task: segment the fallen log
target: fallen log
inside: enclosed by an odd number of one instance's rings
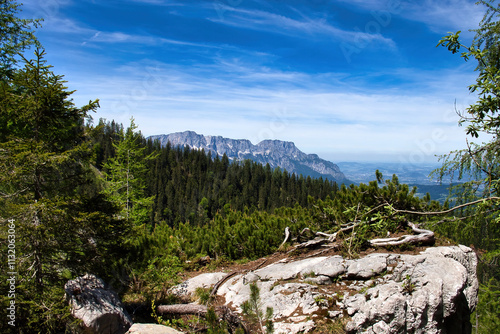
[[[192,304],[175,304],[173,305],[159,305],[156,310],[158,314],[165,315],[177,316],[184,315],[194,315],[204,317],[206,317],[209,309],[206,305]],[[224,306],[216,306],[214,309],[216,315],[219,320],[226,321],[232,329],[241,328],[243,329],[245,333],[249,333],[239,317],[228,307],[223,305]]]
[[[237,274],[240,274],[249,271],[253,271],[258,269],[267,262],[267,258],[266,257],[263,261],[253,268],[249,270],[242,270],[234,271],[228,274],[218,281],[214,286],[211,291],[210,296],[213,297],[215,296],[220,286],[229,279]]]
[[[192,304],[175,304],[173,305],[160,305],[156,308],[158,313],[164,315],[197,315],[205,317],[208,311],[208,307],[204,305]]]

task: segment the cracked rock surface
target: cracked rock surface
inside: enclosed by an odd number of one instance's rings
[[[471,327],[469,317],[477,303],[478,281],[476,275],[477,258],[473,250],[464,246],[430,247],[418,255],[373,253],[359,259],[344,259],[339,255],[308,258],[296,261],[285,259],[254,271],[232,276],[219,287],[217,294],[225,298],[225,304],[241,313],[240,305],[250,298],[250,283],[256,283],[260,290],[260,307],[264,313],[267,307],[272,307],[275,333],[313,333],[318,324],[345,317],[347,324],[345,328],[348,333],[451,333],[455,334],[470,333]],[[182,285],[194,290],[199,283],[206,285],[208,276],[189,280]],[[223,277],[222,272],[211,277]]]

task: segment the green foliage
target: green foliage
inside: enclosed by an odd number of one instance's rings
[[[208,308],[206,319],[208,325],[207,334],[225,334],[229,333],[227,323],[224,321],[220,321],[217,316],[213,308]]]
[[[272,322],[273,313],[273,309],[267,306],[265,316],[261,309],[260,294],[260,290],[255,282],[249,284],[250,290],[250,299],[246,301],[241,304],[242,311],[243,313],[251,323],[257,325],[257,326],[262,334],[271,333],[275,330]]]
[[[207,305],[213,301],[213,296],[211,296],[211,290],[206,288],[198,287],[195,291],[195,295],[198,299],[198,303],[203,305]]]
[[[121,134],[120,142],[114,144],[115,156],[107,160],[103,167],[103,179],[105,182],[103,193],[108,197],[122,209],[119,217],[132,222],[136,225],[145,224],[149,222],[154,196],[146,197],[145,192],[146,184],[145,180],[147,172],[147,163],[155,158],[154,154],[144,155],[145,147],[139,146],[140,134],[134,132],[137,128],[132,117],[131,124],[125,134]]]
[[[150,160],[145,161],[146,174],[138,177],[144,182],[144,197],[154,198],[151,217],[152,225],[165,222],[172,226],[188,222],[192,225],[204,225],[215,217],[217,213],[223,214],[229,210],[256,212],[261,211],[271,212],[282,207],[292,207],[297,204],[303,207],[309,207],[308,197],[324,199],[335,194],[337,188],[336,184],[327,180],[306,178],[278,169],[272,170],[270,166],[265,166],[249,161],[230,163],[227,156],[212,156],[204,152],[187,148],[173,147],[169,144],[161,148],[160,143],[145,139],[138,133],[134,139],[137,150],[142,148],[145,156],[154,155]],[[120,127],[113,123],[105,123],[102,119],[95,128],[88,129],[94,134],[95,164],[106,174],[108,161],[116,161],[118,152],[116,148],[124,139]],[[122,176],[118,181],[126,179]],[[116,173],[110,172],[110,176]],[[122,161],[121,166],[125,165]]]
[[[140,295],[140,299],[144,299],[148,301],[164,301],[168,299],[168,289],[176,284],[180,283],[179,278],[179,273],[182,272],[183,268],[179,258],[172,255],[165,255],[152,258],[147,260],[147,264],[146,268],[140,267],[132,271],[133,280],[132,281],[132,288],[129,293]]]
[[[410,189],[408,185],[400,183],[396,175],[384,181],[382,174],[377,170],[376,175],[378,181],[373,181],[368,184],[352,185],[348,187],[342,186],[333,199],[318,200],[314,208],[313,215],[315,224],[314,228],[320,231],[336,232],[350,225],[355,225],[353,229],[339,236],[343,239],[343,250],[347,256],[356,256],[367,244],[368,240],[377,237],[384,237],[389,233],[393,233],[406,228],[408,220],[415,223],[429,223],[429,219],[417,214],[402,214],[398,211],[405,210],[417,212],[430,211],[438,211],[443,208],[438,201],[431,201],[427,198],[422,199],[416,196],[416,188]]]
[[[442,157],[443,167],[435,172],[439,180],[448,175],[454,176],[466,182],[452,188],[451,199],[458,204],[477,202],[477,204],[465,206],[456,213],[456,218],[449,218],[436,228],[439,232],[460,242],[483,250],[478,268],[478,275],[481,285],[476,315],[471,321],[476,323],[476,333],[497,332],[500,321],[498,309],[498,281],[500,277],[500,269],[498,265],[498,254],[500,250],[500,231],[498,227],[499,217],[500,163],[499,159],[500,107],[500,9],[498,1],[482,0],[477,3],[486,7],[486,13],[477,30],[471,46],[463,45],[460,40],[460,31],[444,37],[438,44],[446,47],[453,53],[459,53],[464,60],[476,62],[478,75],[475,83],[469,86],[470,92],[477,95],[477,101],[460,114],[459,125],[467,124],[466,133],[476,140],[481,135],[487,135],[490,141],[479,144],[467,142],[467,148],[455,151]]]
[[[89,163],[90,151],[87,144],[84,123],[89,113],[98,107],[97,100],[81,108],[76,108],[71,101],[71,92],[67,90],[61,76],[55,75],[44,59],[44,51],[36,50],[34,60],[24,59],[24,67],[12,70],[9,76],[0,82],[0,117],[2,131],[0,135],[0,238],[3,245],[7,238],[7,223],[11,220],[15,222],[16,245],[16,299],[18,319],[27,319],[15,329],[27,332],[58,332],[71,323],[62,290],[67,279],[88,272],[92,272],[106,279],[111,276],[110,270],[122,249],[122,244],[129,230],[124,221],[112,218],[116,210],[115,206],[98,193],[95,171]],[[10,271],[6,263],[2,261],[0,277],[3,282]],[[3,285],[1,296],[6,295]],[[2,303],[10,302],[4,297]]]
[[[499,316],[500,312],[500,285],[499,280],[491,279],[485,284],[480,284],[480,290],[478,304],[476,311],[472,316],[473,322],[476,317],[477,319],[477,326],[475,333],[479,334],[482,333],[488,334],[489,333],[496,333],[500,332],[500,320]]]
[[[40,25],[41,19],[22,19],[18,17],[21,5],[12,0],[5,0],[0,3],[0,80],[4,81],[11,75],[18,60],[17,55],[22,52],[30,46],[39,44],[34,34],[34,30]]]
[[[415,285],[412,280],[411,277],[411,275],[407,274],[404,278],[402,288],[403,286],[403,291],[411,295],[415,290]]]

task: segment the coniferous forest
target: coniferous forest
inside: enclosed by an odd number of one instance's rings
[[[478,275],[481,281],[479,304],[472,317],[477,333],[492,333],[500,329],[500,273],[498,263],[500,256],[500,236],[498,208],[499,172],[497,135],[489,142],[442,156],[443,167],[435,172],[435,177],[444,179],[451,174],[471,180],[454,186],[449,201],[441,204],[428,196],[416,197],[416,189],[400,183],[396,175],[387,177],[374,170],[374,182],[357,185],[338,185],[328,180],[305,177],[248,161],[231,162],[226,156],[213,157],[207,152],[160,144],[144,137],[133,119],[126,126],[110,120],[93,120],[100,106],[97,99],[84,106],[75,106],[72,100],[71,84],[50,65],[50,57],[33,35],[39,21],[19,19],[19,4],[11,0],[1,3],[0,47],[0,232],[2,259],[0,265],[0,304],[6,314],[0,322],[1,333],[78,333],[78,322],[71,317],[64,295],[64,283],[89,272],[101,277],[119,293],[125,305],[144,314],[150,314],[151,305],[169,302],[168,288],[179,282],[180,273],[206,266],[200,259],[210,256],[213,265],[253,260],[276,252],[283,240],[286,226],[295,237],[307,226],[310,230],[334,233],[353,221],[358,225],[355,233],[346,232],[340,252],[343,256],[354,257],[367,248],[367,239],[407,230],[410,221],[435,231],[442,240],[474,246],[479,258]],[[472,47],[461,45],[458,33],[447,36],[440,43],[454,53],[461,51],[467,60],[474,59],[479,62],[477,83],[473,88],[480,96],[478,102],[467,110],[463,122],[469,125],[468,134],[473,136],[480,132],[498,133],[500,124],[498,120],[499,78],[498,57],[500,26],[497,20],[500,10],[495,6],[477,32],[479,37]],[[7,318],[13,304],[15,317]]]

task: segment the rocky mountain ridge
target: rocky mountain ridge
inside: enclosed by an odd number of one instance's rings
[[[154,140],[158,140],[163,146],[170,142],[171,146],[186,146],[192,149],[203,150],[210,152],[213,156],[226,154],[230,161],[242,161],[248,159],[264,165],[268,163],[273,169],[278,167],[286,170],[290,173],[301,174],[305,176],[318,177],[322,177],[338,183],[349,183],[349,182],[338,166],[332,162],[322,159],[317,154],[307,154],[299,150],[293,142],[282,141],[278,140],[264,140],[256,145],[245,139],[232,139],[219,136],[205,136],[192,131],[181,132],[164,135],[156,135],[148,137]]]

